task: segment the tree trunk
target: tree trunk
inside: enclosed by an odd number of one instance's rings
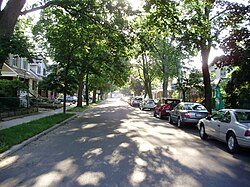
[[[149,93],[148,94],[150,99],[153,99],[152,90],[152,86],[150,81],[149,83],[149,87],[148,85],[149,89]]]
[[[186,100],[186,90],[184,89],[182,89],[183,101],[184,103]]]
[[[149,98],[152,98],[152,90],[151,85],[150,76],[148,72],[149,72],[149,65],[148,63],[146,54],[141,55],[143,56],[143,70],[144,82],[145,94],[144,98],[148,95]]]
[[[162,67],[164,77],[163,80],[163,97],[167,98],[168,96],[167,87],[168,89],[168,69],[166,64],[163,64],[163,69]]]
[[[83,79],[84,78],[80,79],[78,91],[78,94],[77,107],[82,107],[82,95],[84,86],[84,82]]]
[[[205,90],[205,106],[210,113],[212,112],[212,92],[210,76],[208,64],[208,59],[210,51],[210,47],[204,47],[204,45],[201,49],[202,65],[203,79]]]
[[[82,99],[84,84],[84,80],[83,82],[84,78],[84,71],[82,70],[79,77],[79,83],[78,94],[77,107],[82,107]]]
[[[23,9],[25,2],[26,4],[26,0],[9,0],[5,7],[1,12],[0,10],[0,38],[9,36],[9,35],[13,34],[14,30],[17,20],[21,13],[22,7]],[[1,61],[0,62],[0,76],[3,64],[5,60]],[[0,1],[0,8],[2,5],[2,1]],[[8,56],[0,58],[6,59],[7,57]]]
[[[202,65],[203,79],[205,91],[205,106],[210,113],[211,115],[212,113],[212,90],[210,76],[208,64],[208,59],[211,48],[211,40],[202,38],[201,41],[201,49]],[[211,11],[212,6],[215,1],[211,1],[211,6],[207,5],[205,8],[205,14],[206,20],[209,20],[209,15]],[[207,36],[204,38],[209,38],[209,35],[211,38],[211,29],[209,26],[207,29]]]
[[[14,32],[14,28],[18,18],[20,16],[22,8],[23,8],[26,2],[26,0],[9,0],[5,7],[0,13],[0,34],[4,35],[7,34],[11,34]]]
[[[89,93],[88,88],[89,74],[89,72],[87,72],[86,77],[86,86],[85,84],[86,88],[86,91],[85,95],[86,99],[86,106],[90,105],[89,104],[89,95],[88,91]]]

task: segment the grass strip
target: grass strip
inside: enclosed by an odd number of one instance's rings
[[[36,120],[26,123],[21,124],[13,127],[1,130],[0,131],[0,153],[1,153],[7,150],[13,146],[18,144],[32,137],[37,134],[38,134],[47,129],[69,118],[76,114],[69,113],[65,113],[67,114],[59,113],[61,114],[57,114],[47,117],[46,117]]]

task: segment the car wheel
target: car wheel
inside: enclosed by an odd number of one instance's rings
[[[227,140],[227,146],[230,153],[237,153],[239,151],[239,147],[236,137],[234,133],[229,133]]]
[[[162,119],[163,117],[161,111],[159,111],[159,118]]]
[[[200,138],[203,140],[207,140],[208,136],[205,132],[205,128],[203,124],[200,126],[199,135],[200,133]]]
[[[183,124],[182,119],[179,117],[177,122],[177,126],[178,128],[182,128]]]

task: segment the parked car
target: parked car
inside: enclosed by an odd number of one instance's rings
[[[140,106],[138,107],[142,110],[146,109],[153,110],[155,107],[155,101],[152,99],[147,99],[149,100],[145,100],[141,102],[140,101]]]
[[[77,102],[77,97],[75,96],[66,96],[66,102],[72,102],[73,104]],[[57,98],[57,100],[63,102],[64,100],[64,99],[62,96],[61,98]]]
[[[211,117],[209,116],[206,118],[200,120],[198,124],[199,133],[202,140],[205,140],[210,136],[223,142],[227,143],[227,147],[230,153],[236,153],[239,151],[239,147],[245,147],[250,148],[250,110],[236,109],[223,109],[214,113]]]
[[[133,97],[131,100],[131,106],[135,107],[139,107],[141,102],[142,102],[143,98],[142,100],[142,97]]]
[[[170,120],[169,118],[170,123],[177,123],[177,126],[180,128],[188,124],[196,124],[198,123],[200,119],[207,117],[209,114],[209,113],[205,107],[202,104],[190,102],[181,102],[172,110],[170,112]]]
[[[154,116],[157,117],[157,114],[161,120],[163,118],[165,117],[168,117],[169,119],[169,114],[170,110],[172,110],[179,102],[180,104],[180,99],[168,98],[167,99],[163,99],[163,104],[159,103],[158,102],[156,106],[155,107],[154,112]]]

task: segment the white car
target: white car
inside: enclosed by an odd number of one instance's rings
[[[200,120],[199,119],[198,127],[201,140],[205,140],[210,136],[223,142],[227,143],[227,145],[229,152],[233,153],[237,153],[238,152],[240,147],[243,147],[250,148],[250,110],[240,109],[223,109],[216,112],[210,117],[209,116]]]

